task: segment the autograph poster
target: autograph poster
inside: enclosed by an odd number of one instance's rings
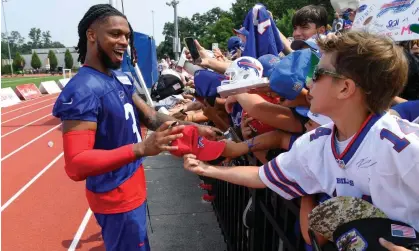
[[[352,29],[362,29],[371,32],[389,36],[396,41],[402,41],[419,39],[419,34],[410,31],[409,26],[412,24],[419,24],[419,0],[362,0],[359,2],[359,6],[353,25]]]

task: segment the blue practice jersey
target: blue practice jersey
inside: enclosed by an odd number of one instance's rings
[[[141,133],[138,112],[133,102],[132,96],[135,92],[135,88],[129,76],[119,71],[113,71],[111,76],[105,74],[87,66],[82,66],[79,71],[67,84],[59,96],[53,108],[53,115],[63,120],[78,120],[96,122],[97,126],[94,149],[98,149],[111,150],[129,144],[134,144],[141,141]],[[91,176],[87,178],[86,183],[87,189],[95,193],[100,193],[107,192],[116,188],[132,176],[139,167],[143,159],[139,159],[111,172],[95,176]]]
[[[261,4],[256,4],[248,13],[244,21],[243,25],[249,33],[247,37],[244,53],[243,51],[242,56],[249,56],[254,58],[258,58],[264,55],[269,54],[273,55],[278,56],[280,52],[284,49],[284,47],[280,39],[280,34],[274,21],[270,16],[265,6]]]

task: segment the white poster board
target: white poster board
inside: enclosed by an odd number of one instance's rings
[[[11,87],[7,87],[9,88],[2,88],[0,92],[1,98],[1,107],[5,107],[20,103],[21,101]]]
[[[385,35],[390,37],[396,41],[402,41],[419,39],[419,34],[411,32],[409,28],[411,24],[419,24],[419,0],[361,0],[359,3],[359,7],[353,24],[352,29],[362,29],[377,34]]]
[[[41,83],[39,87],[40,92],[44,94],[49,94],[60,93],[61,91],[60,87],[59,87],[55,81],[46,81]]]

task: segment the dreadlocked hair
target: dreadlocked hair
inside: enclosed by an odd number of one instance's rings
[[[91,24],[97,21],[103,20],[110,16],[118,16],[122,17],[126,19],[128,23],[130,31],[129,44],[130,46],[131,62],[133,66],[137,61],[137,55],[136,50],[134,46],[134,33],[132,28],[125,15],[115,8],[108,4],[98,4],[91,7],[85,14],[80,22],[79,21],[78,30],[79,40],[76,49],[79,55],[78,60],[80,62],[83,64],[85,60],[87,51],[87,38],[86,33]]]

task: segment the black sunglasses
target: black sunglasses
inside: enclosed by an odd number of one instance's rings
[[[346,79],[347,77],[338,73],[334,71],[327,70],[323,68],[320,68],[316,66],[314,70],[312,78],[313,82],[315,82],[323,75],[327,75],[336,78],[342,79]]]

